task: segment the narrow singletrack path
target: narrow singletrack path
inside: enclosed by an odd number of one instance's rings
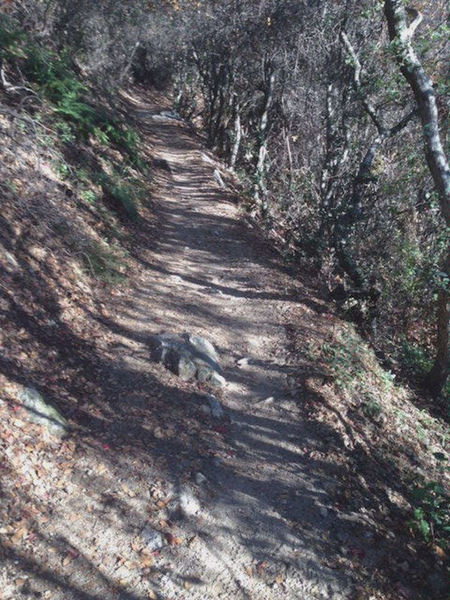
[[[295,370],[288,351],[286,327],[290,312],[302,295],[301,285],[292,278],[258,232],[245,223],[229,192],[220,188],[214,177],[214,160],[207,156],[199,138],[182,121],[157,116],[144,104],[132,107],[144,130],[158,166],[153,185],[158,221],[157,239],[145,257],[144,280],[117,316],[120,330],[134,333],[124,341],[123,362],[135,371],[150,368],[145,340],[152,334],[163,332],[179,334],[187,331],[208,338],[219,351],[227,383],[220,399],[227,416],[225,425],[216,427],[221,449],[199,457],[195,467],[206,478],[199,483],[176,471],[180,456],[172,456],[173,485],[188,487],[201,504],[200,512],[180,525],[189,542],[172,562],[170,571],[160,577],[158,590],[162,597],[202,599],[349,598],[351,578],[328,566],[333,559],[328,541],[334,520],[327,496],[334,479],[308,455],[317,442],[303,421],[298,392],[292,392]]]

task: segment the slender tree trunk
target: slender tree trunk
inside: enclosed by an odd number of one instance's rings
[[[285,129],[284,131],[286,147],[288,159],[289,167],[289,184],[290,188],[292,186],[293,172],[293,160],[291,147],[290,140],[289,130]]]
[[[137,41],[134,46],[131,52],[128,60],[122,72],[119,77],[119,82],[122,84],[125,80],[126,77],[130,71],[132,67],[135,56],[140,46],[140,41]]]
[[[448,326],[450,316],[449,297],[448,289],[444,288],[446,282],[442,282],[442,287],[438,290],[437,311],[437,327],[435,347],[436,349],[436,354],[433,366],[425,379],[426,386],[434,396],[438,396],[446,382],[448,376],[449,366],[449,330]],[[450,273],[450,252],[446,259],[445,269],[444,273]]]
[[[412,16],[412,21],[408,21],[404,0],[385,0],[384,9],[388,25],[389,35],[399,69],[411,88],[418,106],[418,112],[421,120],[426,160],[439,197],[441,209],[446,225],[450,228],[450,174],[449,167],[440,136],[438,112],[435,93],[432,81],[425,71],[412,46],[412,38],[422,19],[422,15],[414,8],[408,8],[408,14]],[[447,380],[449,368],[449,321],[448,306],[449,300],[448,281],[450,274],[450,260],[447,255],[443,269],[446,281],[443,281],[438,296],[437,319],[436,354],[435,362],[426,380],[427,385],[435,395],[439,394]]]
[[[268,72],[271,68],[269,64],[265,60],[264,69],[264,74],[266,87],[264,101],[259,124],[259,145],[255,170],[255,175],[254,200],[259,204],[262,216],[266,217],[268,208],[267,203],[267,190],[265,184],[265,173],[267,154],[267,134],[269,114],[269,110],[272,104],[273,88],[275,77],[274,71]]]
[[[238,104],[235,109],[234,130],[234,136],[229,165],[231,169],[234,169],[236,164],[239,152],[242,134],[240,108]]]

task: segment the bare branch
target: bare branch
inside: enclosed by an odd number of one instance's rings
[[[349,56],[352,60],[354,67],[353,81],[355,89],[360,98],[362,105],[376,127],[380,134],[385,129],[378,116],[374,106],[367,95],[363,91],[361,83],[361,77],[362,67],[358,57],[348,37],[343,30],[341,33],[341,39]]]

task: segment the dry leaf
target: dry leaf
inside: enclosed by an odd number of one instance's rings
[[[284,577],[283,573],[279,572],[275,578],[275,583],[280,584],[284,581]]]
[[[139,539],[141,538],[135,538],[131,543],[131,547],[135,552],[139,552],[142,548],[143,545],[141,540]]]
[[[433,545],[433,550],[437,557],[443,560],[446,560],[447,558],[447,554],[443,548],[436,544]]]
[[[166,538],[169,545],[172,546],[180,545],[182,542],[181,538],[177,537],[170,533],[166,533]]]
[[[154,559],[152,555],[146,553],[142,553],[140,557],[140,564],[141,568],[148,568],[154,564]]]
[[[257,564],[256,569],[258,573],[258,574],[262,574],[266,568],[267,568],[268,564],[266,561],[262,561]]]
[[[12,543],[17,545],[28,532],[28,528],[24,525],[21,525],[15,532],[13,536],[11,538]]]

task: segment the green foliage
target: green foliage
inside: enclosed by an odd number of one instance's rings
[[[0,15],[0,60],[11,60],[23,57],[23,53],[21,47],[21,43],[23,38],[23,34],[15,28],[11,20],[5,15]]]
[[[348,387],[362,372],[362,364],[360,360],[359,350],[357,340],[349,336],[344,336],[342,343],[336,342],[328,344],[324,344],[322,348],[322,355],[337,385],[344,388]]]
[[[87,141],[90,136],[102,145],[115,147],[126,155],[130,164],[141,171],[145,171],[145,165],[139,155],[138,148],[139,138],[136,132],[122,123],[118,118],[105,111],[94,106],[88,101],[89,89],[78,77],[68,51],[56,52],[40,45],[31,40],[8,20],[0,16],[0,58],[8,60],[12,66],[17,67],[34,87],[39,95],[48,101],[54,113],[58,115],[57,128],[61,135],[61,142],[71,143],[78,139]]]
[[[403,339],[401,347],[401,359],[406,368],[417,376],[422,377],[432,368],[432,360],[424,348],[410,343],[407,339]]]
[[[382,410],[380,404],[375,400],[370,398],[365,402],[364,402],[362,406],[363,412],[367,417],[373,419],[377,419],[381,414]]]
[[[117,285],[121,283],[126,279],[125,270],[125,256],[123,252],[110,246],[105,243],[93,242],[88,249],[82,254],[83,262],[85,269],[93,276],[112,285]]]
[[[96,193],[89,189],[85,190],[80,191],[79,195],[82,200],[87,204],[93,205],[97,199]]]
[[[436,543],[445,550],[450,550],[450,498],[441,485],[437,481],[423,482],[415,487],[412,493],[412,499],[413,513],[409,525],[415,531],[427,542],[432,542]],[[441,454],[440,459],[445,461],[445,457]]]
[[[106,200],[119,214],[123,215],[128,219],[132,221],[137,221],[139,217],[138,206],[140,195],[140,189],[132,182],[117,174],[111,177],[102,173],[97,176],[98,182],[101,186]]]
[[[58,174],[62,179],[67,179],[71,176],[71,171],[69,167],[65,162],[60,161],[56,163],[55,167]]]

